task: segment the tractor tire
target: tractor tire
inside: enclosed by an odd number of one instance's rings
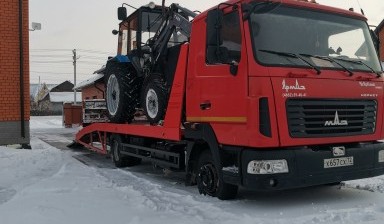
[[[197,172],[197,179],[196,177],[197,184],[200,194],[207,195],[218,198],[222,200],[228,200],[236,198],[238,190],[238,186],[230,184],[224,183],[221,179],[217,169],[214,164],[212,156],[210,150],[204,150],[201,154],[198,160],[196,174]]]
[[[141,163],[141,159],[139,158],[134,157],[130,156],[125,156],[121,154],[122,142],[121,136],[119,135],[112,135],[110,138],[111,149],[110,152],[111,158],[113,162],[117,168],[129,167],[137,165]]]
[[[108,70],[106,77],[106,95],[105,93],[108,114],[109,120],[113,123],[122,123],[131,122],[134,116],[134,114],[139,103],[139,92],[141,85],[141,78],[137,77],[134,73],[129,71],[129,67],[120,65],[112,65]]]
[[[141,104],[147,117],[148,121],[152,124],[157,124],[164,119],[167,107],[168,101],[168,96],[167,98],[168,93],[166,85],[164,79],[161,75],[157,74],[151,74],[146,81],[143,86],[141,97]]]

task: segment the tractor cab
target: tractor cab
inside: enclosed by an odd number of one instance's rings
[[[125,7],[118,7],[118,18],[122,21],[119,26],[119,31],[112,32],[119,35],[118,44],[118,55],[126,55],[133,50],[142,51],[143,46],[147,45],[149,40],[154,37],[160,26],[162,21],[162,7],[151,3],[141,7],[128,16],[127,17],[127,12]]]

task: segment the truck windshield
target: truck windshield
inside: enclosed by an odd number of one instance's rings
[[[281,6],[268,13],[252,13],[250,17],[250,25],[255,58],[260,63],[264,65],[273,66],[312,67],[323,69],[323,68],[347,70],[350,71],[365,71],[379,73],[381,68],[371,36],[369,29],[365,21],[346,17],[339,15]],[[282,52],[301,56],[307,58],[307,62],[297,57],[286,57]]]

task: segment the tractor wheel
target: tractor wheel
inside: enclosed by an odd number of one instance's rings
[[[206,150],[201,153],[197,165],[197,184],[200,194],[208,195],[210,196],[217,197],[222,200],[226,200],[233,199],[237,196],[238,186],[229,184],[223,182],[220,177],[217,169],[214,164],[212,156],[209,150]]]
[[[112,135],[110,138],[111,149],[110,152],[112,160],[116,167],[120,168],[124,167],[128,167],[140,164],[141,160],[142,159],[130,156],[125,156],[121,154],[122,144],[122,140],[120,135]]]
[[[157,124],[164,119],[168,101],[167,98],[167,90],[165,82],[161,75],[156,74],[152,74],[148,79],[143,86],[141,102],[143,108],[146,114],[148,119],[151,124]]]
[[[108,116],[111,122],[116,123],[122,123],[129,122],[133,119],[134,113],[138,105],[139,101],[139,90],[141,85],[140,80],[134,73],[130,72],[128,66],[114,66],[109,69],[106,79],[106,101],[108,112]]]

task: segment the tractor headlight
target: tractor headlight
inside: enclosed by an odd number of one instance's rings
[[[255,160],[251,161],[248,163],[247,172],[250,174],[272,174],[283,173],[287,173],[289,172],[288,165],[287,161],[285,159],[281,160]]]
[[[156,6],[157,5],[153,2],[150,2],[148,5],[148,6],[150,9],[154,9]]]

